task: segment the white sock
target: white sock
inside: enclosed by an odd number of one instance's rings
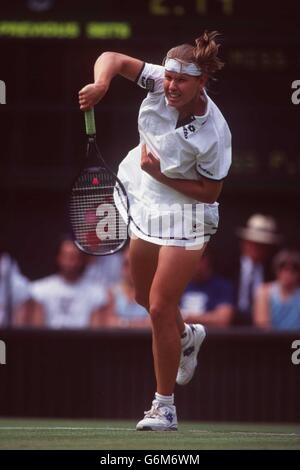
[[[167,405],[174,405],[174,394],[173,394],[169,396],[162,395],[156,392],[155,395],[155,399],[162,404]]]
[[[192,332],[189,325],[187,324],[185,324],[185,329],[181,336],[181,344],[183,348],[189,343],[191,336]]]

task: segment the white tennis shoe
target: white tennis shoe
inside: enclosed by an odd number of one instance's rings
[[[188,383],[192,378],[194,374],[195,370],[197,366],[197,356],[200,348],[206,336],[206,332],[204,326],[199,324],[189,325],[192,332],[190,340],[184,348],[181,353],[180,363],[176,379],[176,383],[180,385],[184,385]]]
[[[136,430],[141,431],[177,431],[177,422],[176,407],[173,405],[167,405],[163,404],[157,400],[153,400],[151,409],[145,412],[144,418],[137,423]]]

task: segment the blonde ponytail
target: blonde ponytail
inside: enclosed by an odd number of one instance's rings
[[[220,34],[216,31],[211,32],[205,31],[200,37],[195,40],[194,55],[195,61],[203,72],[210,76],[219,70],[224,66],[224,63],[219,59],[218,55],[220,44],[216,44],[215,38]]]

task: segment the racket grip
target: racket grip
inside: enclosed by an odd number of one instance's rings
[[[94,108],[89,109],[91,110],[85,111],[84,116],[85,114],[85,122],[86,134],[90,136],[95,135],[96,135],[95,119],[94,112]]]

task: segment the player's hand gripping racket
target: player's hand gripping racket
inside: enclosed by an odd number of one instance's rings
[[[122,184],[115,174],[111,171],[101,156],[96,140],[96,131],[94,113],[94,108],[85,112],[85,121],[86,133],[88,137],[87,152],[84,166],[72,187],[69,208],[69,214],[71,226],[75,243],[79,249],[90,255],[105,255],[112,254],[120,250],[126,242],[128,234],[128,217],[129,207],[126,192]],[[122,214],[125,220],[121,216],[115,202],[115,198],[118,202],[118,206],[122,205]]]

